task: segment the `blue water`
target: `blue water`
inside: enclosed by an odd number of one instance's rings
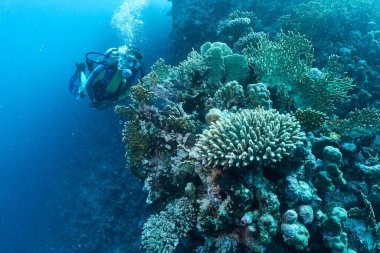
[[[31,1],[0,0],[0,85],[1,89],[0,96],[0,252],[20,253],[25,252],[42,252],[43,247],[55,252],[51,241],[52,237],[60,232],[63,220],[61,215],[68,206],[66,197],[71,194],[91,170],[104,159],[117,159],[116,166],[124,166],[123,145],[120,134],[121,127],[112,109],[104,111],[98,111],[88,106],[88,100],[76,100],[68,91],[68,81],[74,69],[74,63],[81,61],[87,51],[104,51],[110,47],[120,46],[123,42],[109,24],[113,13],[123,1],[109,0],[75,0],[69,1],[29,0]],[[170,19],[166,14],[170,8],[166,0],[154,2],[143,10],[144,29],[139,43],[145,55],[145,62],[148,67],[159,57],[165,57],[168,51],[168,35],[170,31]]]

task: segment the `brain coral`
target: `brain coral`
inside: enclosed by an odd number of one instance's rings
[[[198,157],[205,166],[222,166],[225,168],[246,166],[252,163],[256,162],[261,165],[266,165],[278,162],[298,145],[302,144],[305,137],[303,132],[300,129],[300,125],[296,119],[289,114],[281,114],[275,110],[265,110],[260,108],[256,110],[243,110],[238,113],[230,113],[210,125],[200,136],[196,144]]]

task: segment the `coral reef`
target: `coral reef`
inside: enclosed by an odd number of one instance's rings
[[[345,210],[340,207],[346,205],[359,208],[356,213],[361,220],[364,213],[372,218],[367,222],[373,229],[376,222],[377,198],[370,194],[355,177],[360,170],[360,176],[374,183],[380,176],[376,154],[380,146],[374,146],[375,140],[364,137],[351,144],[348,139],[326,137],[337,135],[338,121],[325,113],[335,107],[337,98],[343,98],[351,85],[351,80],[340,77],[337,57],[333,56],[321,71],[311,66],[313,60],[311,44],[302,36],[295,34],[282,34],[284,42],[273,42],[266,37],[256,48],[250,47],[244,56],[239,54],[240,61],[247,61],[255,68],[254,79],[249,69],[233,71],[236,78],[229,80],[228,69],[234,69],[225,58],[235,56],[226,43],[204,43],[199,52],[192,51],[186,60],[175,66],[166,65],[162,60],[157,61],[148,75],[132,89],[130,106],[117,109],[129,117],[125,124],[124,137],[127,147],[127,159],[134,166],[129,166],[130,170],[144,181],[144,189],[147,193],[146,202],[154,207],[158,212],[150,217],[144,226],[142,249],[146,252],[162,251],[173,252],[184,249],[200,252],[264,252],[274,245],[281,247],[287,246],[297,250],[343,252],[362,250],[373,241],[363,239],[371,232],[355,233],[355,228],[364,223],[349,223],[351,227],[345,231]],[[185,232],[179,233],[178,217],[170,212],[179,200],[184,200],[192,211],[189,216],[194,223],[187,223]],[[318,93],[320,105],[313,104],[307,97],[306,90],[312,91],[319,81],[326,88]],[[290,99],[298,109],[291,114],[279,112]],[[363,123],[362,127],[371,130],[373,125]],[[364,115],[377,115],[375,111],[365,111]],[[291,88],[285,87],[280,97],[281,89],[287,84],[292,84]],[[269,83],[254,83],[255,78]],[[316,107],[303,109],[303,104]],[[338,122],[350,121],[349,116]],[[348,242],[351,237],[356,238],[354,243]],[[271,56],[274,63],[283,65],[271,65]],[[371,162],[362,157],[372,157]],[[307,135],[300,128],[309,131]],[[349,214],[356,214],[354,208]]]
[[[282,28],[285,30],[296,31],[306,35],[307,37],[320,46],[324,46],[326,41],[341,41],[348,37],[350,31],[358,31],[363,30],[375,15],[374,1],[368,0],[351,0],[347,1],[339,0],[332,1],[322,0],[313,0],[299,5],[288,15],[282,16]],[[347,20],[351,20],[356,20],[347,24]],[[320,36],[322,30],[324,32],[323,36]]]
[[[332,14],[330,10],[315,17],[321,21],[303,33],[304,20],[311,17],[310,5],[320,9],[333,6],[343,13],[335,13],[344,33],[339,35],[333,26],[331,32],[339,37],[362,25],[367,18],[359,19],[357,24],[345,24],[342,20],[368,13],[367,2],[359,9],[360,1],[315,1],[307,3],[303,1],[271,1],[271,5],[264,1],[208,1],[208,8],[204,1],[192,0],[193,6],[184,13],[190,2],[173,0],[173,14],[177,49],[190,51],[189,45],[194,48],[181,63],[171,66],[159,59],[139,84],[132,88],[132,104],[116,110],[126,119],[124,134],[127,152],[126,156],[132,172],[142,179],[147,196],[146,201],[156,212],[145,222],[141,248],[145,252],[269,252],[276,250],[283,252],[303,251],[312,252],[369,252],[378,248],[376,216],[380,209],[379,186],[380,171],[379,164],[380,138],[378,134],[378,113],[376,109],[376,96],[366,90],[374,87],[376,72],[360,57],[356,58],[352,47],[336,51],[327,49],[322,55],[320,39],[312,35],[321,33],[325,18]],[[294,31],[277,31],[274,24],[264,27],[278,13],[284,28],[294,23]],[[198,37],[189,37],[188,42],[182,34],[196,33]],[[373,44],[380,40],[376,33],[372,33]],[[221,41],[203,42],[218,37]],[[284,7],[299,6],[293,11]],[[365,36],[359,35],[358,39],[365,41]],[[378,54],[373,45],[373,56]],[[334,44],[330,39],[324,43]],[[362,48],[360,54],[366,55]]]

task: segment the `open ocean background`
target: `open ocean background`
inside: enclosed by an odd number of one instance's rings
[[[0,96],[0,252],[5,253],[42,252],[58,252],[53,242],[62,233],[65,222],[65,212],[69,209],[75,207],[72,197],[80,184],[93,169],[105,163],[113,169],[125,166],[124,149],[120,133],[122,127],[112,109],[98,111],[88,106],[89,100],[77,100],[68,92],[68,82],[74,70],[74,64],[84,60],[85,52],[96,51],[102,52],[109,48],[123,45],[123,41],[110,24],[112,15],[124,1],[111,0],[107,1],[101,0],[0,0],[0,85],[1,89]],[[141,18],[144,22],[137,44],[142,49],[147,69],[158,58],[167,56],[169,34],[171,27],[170,18],[167,14],[171,4],[165,0],[157,0],[149,3],[142,11]]]

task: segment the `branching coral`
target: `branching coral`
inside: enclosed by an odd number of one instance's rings
[[[123,140],[126,144],[126,156],[129,167],[133,174],[134,174],[140,178],[143,178],[141,167],[147,154],[152,147],[150,142],[155,134],[155,128],[151,123],[145,122],[128,121],[124,123],[123,136]]]
[[[115,105],[114,111],[121,119],[126,117],[128,113],[128,108],[126,106],[118,105],[116,107]]]
[[[154,95],[154,94],[145,88],[140,84],[141,85],[136,85],[131,88],[131,98],[137,102],[142,103],[149,104],[152,102]]]
[[[278,162],[285,156],[286,156],[299,145],[304,141],[304,133],[300,131],[300,126],[294,117],[288,114],[281,114],[273,110],[266,111],[261,109],[257,110],[245,110],[239,113],[230,114],[211,124],[209,128],[202,133],[196,145],[200,158],[205,166],[241,167],[256,162],[260,164],[265,165]]]
[[[218,27],[217,34],[223,38],[228,42],[235,42],[236,40],[252,31],[252,27],[253,27],[256,19],[253,12],[241,11],[237,10],[229,14],[228,18],[220,21]]]
[[[344,119],[333,121],[330,124],[333,130],[340,134],[340,135],[353,137],[362,135],[367,134],[373,134],[379,132],[380,126],[380,112],[373,108],[365,108],[360,110],[356,109],[350,112],[346,118]]]
[[[272,86],[278,85],[284,83],[291,84],[295,82],[298,83],[304,78],[304,74],[310,69],[314,60],[312,44],[302,35],[290,32],[289,34],[281,33],[277,42],[270,40],[268,36],[263,36],[259,41],[257,47],[250,46],[244,50],[244,52],[249,62],[254,69],[259,81],[267,83]]]
[[[333,55],[329,57],[326,67],[321,71],[315,68],[311,68],[299,86],[299,91],[296,98],[294,99],[296,104],[302,108],[309,107],[323,112],[330,113],[336,109],[335,104],[339,101],[347,98],[347,93],[353,89],[352,79],[340,75],[338,71],[339,65],[339,57]]]
[[[326,0],[314,0],[301,4],[295,8],[294,12],[282,19],[282,27],[286,30],[296,31],[306,35],[311,39],[316,40],[329,38],[336,40],[338,36],[347,35],[348,30],[362,29],[369,20],[370,16],[374,17],[374,1],[370,0],[336,0],[332,1]],[[355,20],[355,22],[347,22],[348,19]],[[323,31],[324,36],[320,36],[322,31]]]
[[[293,113],[294,117],[298,120],[303,128],[307,130],[313,130],[320,127],[324,125],[328,118],[326,114],[325,113],[307,108],[309,109],[302,110],[298,110]]]
[[[259,41],[257,48],[250,46],[244,50],[249,62],[254,69],[259,81],[267,82],[271,88],[279,89],[282,85],[286,84],[286,91],[290,96],[298,108],[310,108],[324,112],[332,112],[335,108],[336,102],[345,98],[348,91],[352,89],[352,80],[348,78],[342,78],[338,72],[336,67],[338,64],[338,57],[334,56],[330,57],[327,65],[322,71],[312,68],[312,64],[314,61],[313,48],[310,42],[303,35],[290,32],[287,34],[281,33],[277,42],[272,41],[266,36]]]
[[[263,32],[253,32],[253,31],[239,38],[233,45],[234,49],[239,50],[239,51],[242,50],[252,44],[256,44],[263,36],[265,36]]]

